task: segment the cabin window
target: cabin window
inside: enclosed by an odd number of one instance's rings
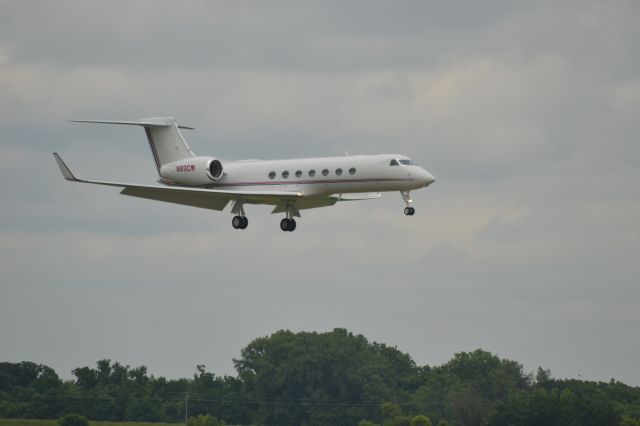
[[[397,166],[399,165],[397,161],[398,160],[392,159],[390,162],[390,166]]]
[[[282,174],[282,178],[287,179],[289,176],[289,171],[283,171]]]
[[[349,169],[349,174],[351,175],[355,175],[356,172],[356,168],[353,167]]]
[[[309,170],[308,174],[310,177],[314,177],[316,173],[317,172],[313,169]]]
[[[335,174],[336,172],[336,175],[340,176],[342,174],[343,170],[341,168],[337,168],[339,169],[336,169]]]
[[[399,161],[401,165],[405,165],[410,166],[415,164],[410,160],[406,159],[404,159],[399,160]]]
[[[271,171],[268,176],[269,176],[270,179],[274,179],[276,177],[276,173],[275,171]]]
[[[302,172],[301,170],[297,170],[295,173],[295,176],[299,178],[300,177],[302,176]]]
[[[322,171],[322,175],[325,176],[327,176],[329,174],[329,170],[327,169],[323,169]]]

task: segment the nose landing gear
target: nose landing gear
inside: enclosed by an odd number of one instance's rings
[[[410,196],[410,191],[400,191],[401,195],[406,206],[404,209],[404,214],[408,216],[412,216],[415,214],[415,210],[416,209],[411,206],[412,200]]]

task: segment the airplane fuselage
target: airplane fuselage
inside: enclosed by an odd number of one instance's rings
[[[216,181],[200,187],[216,189],[300,192],[306,197],[323,196],[344,193],[359,193],[393,191],[408,191],[429,185],[434,179],[426,170],[412,163],[407,156],[396,154],[384,154],[380,155],[360,155],[336,157],[326,157],[264,161],[260,160],[224,161],[224,174]],[[411,164],[401,164],[401,162],[411,162]],[[394,160],[396,165],[390,165]]]

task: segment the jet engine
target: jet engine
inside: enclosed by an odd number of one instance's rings
[[[161,177],[179,184],[193,186],[199,186],[209,184],[220,179],[223,175],[223,164],[218,160],[211,157],[193,157],[165,164],[161,167],[160,172]]]

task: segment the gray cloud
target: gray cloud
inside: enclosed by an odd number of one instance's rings
[[[50,364],[68,377],[70,369],[107,356],[133,365],[147,364],[155,375],[188,376],[200,362],[220,373],[232,373],[231,360],[251,339],[284,328],[302,330],[346,327],[409,352],[420,363],[444,363],[454,352],[481,347],[524,362],[529,371],[541,365],[560,377],[615,378],[639,385],[636,364],[640,351],[636,254],[640,245],[639,147],[640,78],[636,44],[638,7],[634,2],[612,4],[601,2],[513,4],[509,3],[430,5],[422,2],[380,3],[235,3],[82,2],[36,3],[0,2],[0,193],[0,266],[3,273],[0,303],[0,359],[31,359]],[[80,176],[152,183],[156,175],[140,129],[70,124],[69,118],[133,119],[169,114],[198,129],[185,134],[195,152],[229,158],[272,158],[386,152],[406,152],[438,177],[436,185],[414,194],[418,215],[406,220],[398,194],[387,194],[383,199],[306,212],[296,233],[284,236],[267,207],[251,207],[249,231],[232,233],[229,215],[120,197],[114,189],[73,185],[62,180],[50,152],[59,151]]]
[[[433,63],[429,55],[415,55],[418,46],[426,52],[439,48],[441,43],[467,38],[476,30],[482,30],[506,15],[508,2],[486,3],[482,6],[463,3],[447,5],[431,5],[416,1],[406,1],[399,5],[390,5],[385,2],[358,1],[345,5],[341,2],[285,2],[265,4],[261,2],[190,2],[189,7],[168,3],[159,4],[121,1],[107,4],[96,2],[18,5],[7,2],[5,6],[3,32],[10,41],[15,58],[30,62],[63,62],[76,66],[89,63],[110,66],[114,64],[145,69],[150,66],[223,67],[262,67],[319,69],[372,67],[386,64],[394,69],[399,65]],[[34,32],[34,28],[48,29],[48,33]]]

